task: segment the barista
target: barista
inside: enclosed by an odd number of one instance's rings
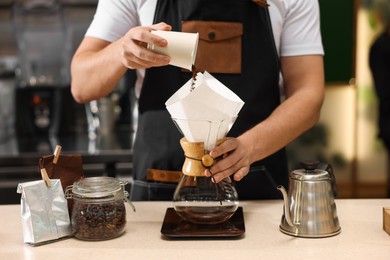
[[[315,124],[318,120],[324,94],[323,71],[323,52],[319,27],[319,13],[317,0],[269,0],[267,5],[264,1],[238,0],[193,0],[189,1],[163,0],[124,0],[118,1],[100,0],[94,19],[72,62],[72,93],[79,103],[103,97],[111,92],[119,80],[128,69],[136,70],[138,78],[135,86],[139,105],[139,120],[134,149],[132,200],[171,200],[176,184],[172,183],[182,166],[184,158],[179,142],[181,135],[169,116],[164,103],[175,91],[191,78],[192,74],[174,66],[166,66],[169,62],[169,57],[153,53],[146,48],[148,43],[163,46],[169,44],[163,39],[150,33],[151,30],[166,30],[200,32],[201,41],[217,44],[221,53],[211,52],[208,47],[199,45],[196,64],[198,70],[209,72],[239,96],[245,103],[225,142],[211,151],[210,155],[215,158],[223,154],[229,154],[210,168],[216,182],[228,176],[233,176],[240,199],[269,199],[282,197],[275,185],[288,186],[288,175],[287,160],[284,146]],[[280,88],[287,98],[281,103]]]

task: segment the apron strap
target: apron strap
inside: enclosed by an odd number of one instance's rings
[[[170,171],[166,170],[150,169],[151,168],[147,169],[147,176],[146,176],[148,181],[164,182],[164,183],[168,182],[169,183],[178,183],[180,180],[183,174],[182,172],[178,171]]]

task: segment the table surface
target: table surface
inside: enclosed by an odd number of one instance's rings
[[[160,233],[166,209],[173,206],[171,202],[134,202],[137,211],[134,213],[128,206],[126,232],[121,236],[111,240],[93,242],[83,241],[71,238],[35,247],[23,243],[23,239],[19,205],[0,205],[0,214],[3,225],[0,230],[0,253],[1,259],[46,259],[59,257],[63,259],[208,259],[390,259],[390,237],[383,229],[383,207],[390,206],[390,199],[350,199],[348,200],[336,200],[337,211],[341,227],[341,234],[332,237],[322,238],[299,238],[286,235],[278,231],[283,208],[283,200],[267,201],[241,201],[239,205],[243,207],[246,231],[242,237],[235,239],[195,239],[177,240],[165,239]]]

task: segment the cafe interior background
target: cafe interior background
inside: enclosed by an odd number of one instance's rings
[[[61,122],[48,123],[44,118],[35,119],[37,124],[49,124],[50,141],[33,141],[26,153],[34,151],[37,159],[54,151],[57,135],[71,134],[75,131],[87,132],[78,139],[79,147],[89,154],[101,154],[106,145],[114,146],[116,150],[131,150],[131,130],[136,127],[136,118],[133,114],[134,97],[130,86],[134,77],[130,74],[123,79],[113,94],[100,100],[83,105],[74,103],[69,94],[69,62],[92,18],[97,4],[97,0],[60,0],[60,11],[55,15],[48,18],[51,22],[42,22],[42,18],[28,13],[18,12],[15,2],[29,2],[34,0],[0,0],[0,195],[2,204],[16,203],[20,195],[16,194],[17,183],[41,178],[36,165],[7,165],[7,158],[13,157],[18,158],[21,154],[19,134],[35,128],[26,122],[31,121],[28,103],[32,95],[26,90],[41,84],[49,84],[62,89],[61,102],[54,104],[66,103],[65,113],[60,114]],[[388,196],[389,176],[387,169],[387,155],[384,146],[377,136],[378,101],[376,97],[368,64],[369,47],[382,28],[374,19],[371,0],[319,0],[321,11],[321,27],[325,51],[326,97],[319,123],[288,146],[290,170],[297,168],[300,160],[315,159],[327,162],[332,165],[337,184],[338,198],[380,198]],[[61,66],[46,73],[56,75],[55,79],[30,78],[31,70],[39,68],[39,64],[32,62],[34,53],[42,63],[48,59],[59,59]],[[114,175],[120,178],[131,178],[131,155],[128,161],[117,162]],[[87,175],[106,175],[107,168],[92,162],[84,165]],[[113,144],[109,133],[124,129],[122,135],[128,135],[129,139],[120,140],[121,145]],[[55,99],[59,97],[49,95],[42,98]],[[49,107],[56,114],[56,107]],[[99,135],[105,135],[105,139],[99,139]],[[96,123],[99,119],[99,130]]]

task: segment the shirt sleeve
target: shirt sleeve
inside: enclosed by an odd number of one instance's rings
[[[127,33],[128,30],[134,27],[139,25],[139,20],[137,12],[137,6],[133,0],[99,0],[98,4],[93,20],[88,29],[86,33],[86,36],[94,37],[111,42],[115,41]]]
[[[280,56],[288,56],[307,55],[318,54],[323,55],[324,53],[322,42],[320,26],[320,20],[319,5],[317,0],[295,0],[286,13],[281,36]]]

